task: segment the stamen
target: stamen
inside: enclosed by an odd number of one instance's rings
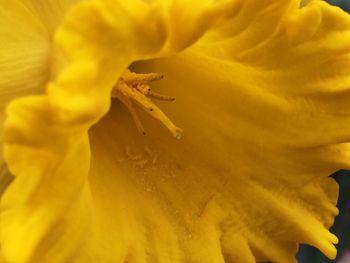
[[[140,132],[145,135],[146,134],[144,128],[140,119],[138,116],[137,112],[132,102],[125,96],[124,97],[122,100],[121,97],[118,97],[121,102],[127,107],[130,112],[139,132]]]
[[[134,120],[139,131],[145,134],[144,129],[136,110],[133,101],[137,104],[154,118],[158,120],[164,124],[177,139],[181,139],[183,130],[177,127],[176,127],[166,115],[154,104],[150,98],[165,101],[174,101],[175,98],[168,96],[156,93],[152,91],[149,85],[150,82],[162,79],[164,75],[156,73],[138,74],[127,70],[119,80],[112,91],[111,97],[117,98],[127,107],[131,114]]]

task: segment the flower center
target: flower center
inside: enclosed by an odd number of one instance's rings
[[[170,119],[154,104],[151,98],[163,101],[174,101],[175,98],[153,92],[150,86],[150,82],[160,80],[163,78],[163,74],[155,73],[139,74],[126,70],[123,75],[122,75],[113,89],[111,96],[118,99],[127,107],[131,114],[139,131],[145,134],[145,131],[136,109],[135,104],[139,106],[154,118],[158,120],[173,134],[176,139],[181,139],[183,130],[174,125]]]

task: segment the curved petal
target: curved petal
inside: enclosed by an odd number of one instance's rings
[[[0,141],[3,142],[3,133],[4,109],[7,103],[13,99],[18,97],[40,92],[43,92],[49,73],[49,62],[50,46],[48,34],[45,28],[36,17],[17,0],[10,1],[4,0],[0,0],[0,96]],[[11,179],[10,174],[6,171],[2,155],[3,144],[0,144],[0,164],[1,168],[0,179],[1,188],[0,191],[1,195]]]
[[[1,226],[1,240],[4,253],[10,262],[94,262],[251,262],[269,260],[276,262],[293,262],[298,242],[308,243],[317,247],[330,258],[335,258],[337,238],[327,230],[336,214],[337,185],[327,175],[340,168],[348,168],[347,101],[346,79],[349,67],[338,68],[348,64],[348,15],[319,1],[299,10],[297,1],[260,1],[245,1],[234,3],[199,1],[184,5],[179,1],[164,1],[162,5],[140,1],[123,2],[106,0],[83,3],[74,9],[58,33],[56,42],[65,52],[68,62],[56,80],[49,85],[46,95],[15,100],[9,107],[5,131],[6,138],[5,155],[10,170],[17,177],[2,199]],[[138,134],[126,111],[118,104],[90,131],[92,155],[91,167],[87,130],[108,111],[111,91],[121,73],[131,61],[173,53],[195,42],[207,31],[206,35],[188,50],[170,57],[136,64],[136,68],[164,73],[167,78],[154,87],[177,98],[175,104],[161,106],[186,132],[183,140],[178,141],[168,135],[158,123],[144,117],[148,136]],[[176,26],[191,20],[191,25],[181,32]],[[329,45],[329,39],[337,35],[340,44]],[[307,17],[311,27],[301,26]],[[246,23],[252,16],[258,19]]]
[[[138,37],[147,37],[133,29],[142,26],[142,32],[148,32],[159,38],[161,43],[164,38],[157,23],[157,19],[149,9],[135,9],[136,13],[128,14],[121,4],[109,9],[117,19],[111,24],[109,11],[98,0],[75,7],[57,35],[57,43],[65,53],[68,63],[55,81],[48,86],[47,94],[15,100],[7,107],[8,117],[5,126],[5,144],[4,155],[10,170],[16,178],[2,198],[1,217],[1,247],[5,257],[10,262],[90,262],[105,262],[103,256],[100,261],[94,247],[95,237],[89,238],[94,231],[94,219],[91,214],[91,202],[87,181],[90,159],[90,154],[87,129],[100,118],[109,108],[111,88],[138,51],[135,46],[139,44]],[[138,12],[148,11],[144,14],[155,22],[145,25],[137,24]],[[156,38],[149,38],[150,49],[159,49]],[[107,30],[105,38],[101,37],[100,29]],[[90,27],[79,22],[86,21]],[[123,255],[116,254],[116,260]],[[124,43],[136,43],[128,46]],[[144,43],[140,46],[147,49]],[[52,198],[45,198],[48,194]],[[117,58],[111,61],[111,57]]]
[[[44,88],[51,75],[55,73],[55,67],[50,68],[52,57],[52,37],[55,29],[62,20],[67,11],[76,1],[47,1],[15,0],[10,1],[4,0],[0,0],[0,37],[1,41],[0,56],[0,143],[3,142],[3,133],[4,109],[8,102],[16,98],[44,92]],[[2,194],[12,179],[12,177],[3,164],[2,149],[4,145],[0,144],[0,157],[1,169],[5,171],[0,173],[0,180],[1,186],[0,193]]]

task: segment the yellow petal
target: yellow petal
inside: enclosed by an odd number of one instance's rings
[[[43,91],[43,87],[48,78],[49,64],[49,58],[50,46],[47,32],[43,25],[30,11],[17,0],[12,1],[0,0],[0,36],[1,40],[0,57],[0,87],[1,107],[3,108],[6,102],[20,95],[26,95],[34,92]]]
[[[45,84],[49,79],[51,72],[53,68],[50,69],[52,56],[52,38],[56,28],[63,19],[65,14],[78,0],[74,1],[52,1],[12,0],[14,1],[0,0],[0,36],[1,40],[0,59],[0,107],[3,108],[8,101],[19,96],[43,92]]]
[[[94,258],[98,257],[94,247],[96,239],[89,236],[94,230],[94,219],[90,212],[92,203],[89,199],[89,187],[87,183],[90,154],[87,129],[109,109],[110,93],[119,76],[135,55],[135,46],[140,45],[140,49],[150,50],[159,48],[157,37],[163,40],[162,28],[158,25],[157,16],[153,17],[153,10],[144,7],[146,17],[155,22],[146,25],[134,22],[135,17],[143,19],[141,10],[135,9],[136,13],[128,15],[118,4],[110,10],[123,16],[115,15],[116,19],[111,26],[106,7],[100,6],[98,0],[77,7],[57,34],[57,42],[65,52],[69,63],[57,80],[49,86],[47,95],[15,100],[8,108],[8,119],[5,130],[6,141],[5,154],[9,168],[16,178],[3,197],[1,215],[4,220],[1,226],[1,239],[2,249],[7,260],[11,262],[68,262],[73,260],[73,254],[78,253],[74,262],[95,262]],[[133,32],[133,27],[147,29],[155,38]],[[100,29],[106,29],[106,38],[101,37]],[[144,42],[136,41],[137,37],[146,38]],[[30,164],[28,158],[33,158],[34,163]],[[85,20],[91,27],[80,22]],[[101,72],[103,65],[107,71]],[[99,262],[104,262],[105,254]],[[149,47],[145,46],[148,38]],[[12,161],[17,164],[11,166]],[[52,198],[45,198],[48,194]],[[40,194],[37,189],[43,190]],[[124,22],[120,23],[122,17]]]
[[[15,98],[44,91],[44,86],[48,79],[49,71],[49,63],[50,49],[49,36],[43,24],[20,2],[16,0],[6,1],[8,0],[0,0],[0,143],[0,164],[1,168],[0,179],[1,184],[0,193],[2,193],[9,182],[11,178],[3,162],[2,152],[3,148],[3,132],[4,108],[8,102]]]
[[[84,0],[16,0],[20,2],[37,17],[51,34],[53,34],[59,25],[60,25],[69,9],[79,2]]]
[[[68,62],[57,78],[49,84],[45,95],[16,100],[9,105],[5,131],[5,157],[10,170],[16,178],[3,197],[1,211],[1,244],[5,256],[9,262],[200,262],[254,262],[258,261],[293,262],[298,243],[307,243],[317,247],[330,258],[335,258],[337,238],[327,230],[336,214],[337,184],[327,176],[340,168],[348,168],[347,86],[350,18],[341,11],[318,1],[300,10],[298,1],[246,1],[231,3],[203,1],[162,1],[152,4],[136,1],[101,0],[83,3],[74,8],[56,36],[56,44],[64,51]],[[109,109],[111,91],[125,68],[135,60],[158,57],[166,54],[172,56],[134,64],[134,69],[143,72],[151,71],[165,74],[165,79],[154,86],[154,90],[177,97],[173,104],[160,105],[166,114],[185,131],[183,140],[175,140],[154,120],[142,115],[148,135],[144,136],[137,132],[129,114],[118,102],[114,103],[109,114],[99,121]],[[172,54],[192,44],[189,49],[178,54]],[[188,24],[182,31],[178,26]]]
[[[0,0],[0,37],[1,41],[0,56],[0,141],[3,142],[3,133],[2,129],[4,117],[4,108],[8,102],[15,98],[32,94],[43,93],[45,85],[49,79],[51,74],[54,74],[55,68],[50,66],[52,58],[52,39],[55,29],[63,19],[64,15],[72,5],[78,1],[46,1],[14,0],[10,1],[4,0]],[[0,148],[0,157],[1,169],[0,178],[1,186],[0,193],[2,193],[12,178],[3,163],[2,150],[3,146],[1,143]]]

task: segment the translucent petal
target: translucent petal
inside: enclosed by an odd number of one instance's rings
[[[52,49],[51,45],[53,35],[59,24],[70,7],[79,1],[50,1],[14,0],[12,1],[0,0],[0,37],[1,41],[0,58],[0,105],[2,109],[6,102],[16,97],[43,92],[45,84],[49,79],[50,74],[54,74],[52,67],[50,70],[52,55]]]
[[[16,0],[24,4],[23,5],[27,8],[37,17],[50,33],[53,34],[64,18],[69,9],[79,2],[85,0]]]
[[[10,171],[17,177],[3,197],[1,211],[1,241],[4,254],[10,262],[184,262],[257,262],[270,260],[274,262],[295,262],[294,254],[299,243],[307,243],[317,247],[330,258],[335,258],[337,238],[327,230],[336,214],[337,185],[328,175],[341,168],[349,168],[347,76],[349,72],[349,17],[341,11],[318,0],[299,10],[299,1],[192,1],[164,1],[158,2],[101,0],[82,3],[72,11],[56,36],[56,44],[64,53],[68,61],[58,77],[49,84],[45,95],[16,100],[9,105],[5,131],[5,155]],[[154,90],[176,97],[176,102],[159,105],[169,117],[185,131],[183,140],[176,140],[156,121],[142,114],[147,136],[138,133],[127,110],[116,102],[109,111],[111,90],[128,64],[140,59],[150,59],[133,65],[135,71],[164,73],[165,79],[154,85]]]
[[[2,0],[0,3],[0,37],[1,41],[0,56],[0,89],[1,107],[3,108],[6,102],[22,94],[22,96],[38,91],[43,91],[43,86],[48,79],[49,63],[49,57],[50,47],[48,34],[42,23],[26,8],[18,1],[10,1]]]

